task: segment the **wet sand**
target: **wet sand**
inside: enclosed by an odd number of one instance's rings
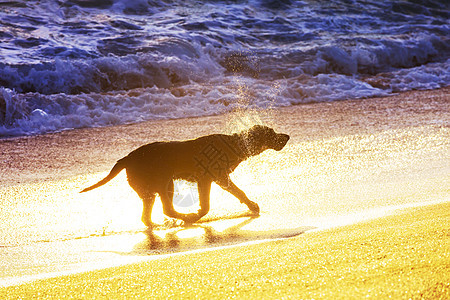
[[[38,281],[29,284],[0,289],[1,299],[165,299],[172,297],[179,299],[227,299],[231,298],[266,299],[363,299],[448,299],[450,295],[450,232],[448,226],[450,219],[450,203],[440,205],[424,207],[402,211],[396,215],[329,230],[309,233],[294,238],[265,243],[191,254],[174,256],[158,260],[81,274]]]
[[[236,170],[234,175],[238,183],[262,207],[262,217],[248,222],[238,235],[252,230],[267,238],[285,237],[297,227],[297,238],[199,253],[180,254],[138,264],[46,280],[1,289],[1,298],[38,297],[60,298],[64,297],[83,298],[102,297],[109,298],[154,297],[200,298],[237,296],[242,297],[272,297],[335,298],[388,297],[445,297],[449,292],[449,236],[448,229],[450,157],[449,153],[450,87],[433,91],[409,92],[390,97],[303,105],[260,112],[235,113],[222,116],[150,122],[105,128],[73,130],[48,135],[0,140],[2,202],[18,191],[30,190],[42,195],[65,182],[65,193],[77,201],[75,206],[91,205],[92,200],[70,196],[103,176],[116,160],[142,144],[157,140],[179,140],[217,132],[231,132],[239,127],[261,121],[291,135],[289,145],[281,152],[268,152],[246,162]],[[318,232],[306,232],[313,227],[324,229],[392,214],[396,208],[429,204],[445,202],[441,205],[410,209],[407,213],[365,223]],[[241,208],[232,205],[225,210],[222,202],[214,203],[206,219],[220,218]],[[109,190],[118,195],[126,184],[115,187],[121,179],[90,197],[96,198]],[[275,228],[279,231],[276,235],[266,234]],[[193,240],[189,247],[201,240]]]
[[[243,114],[239,113],[198,118],[150,121],[137,124],[100,128],[91,128],[65,131],[58,133],[37,136],[13,138],[0,140],[0,160],[2,164],[0,178],[3,186],[33,182],[39,182],[46,179],[61,179],[82,174],[102,172],[110,169],[112,163],[140,145],[159,140],[183,140],[209,134],[229,132],[242,123],[239,119]],[[243,122],[253,123],[256,118],[280,131],[288,132],[292,138],[291,143],[305,142],[328,139],[335,137],[370,134],[386,130],[392,130],[427,126],[431,128],[448,128],[450,121],[450,87],[438,90],[406,92],[395,96],[358,100],[352,100],[327,103],[315,103],[258,112],[248,117],[245,112]]]

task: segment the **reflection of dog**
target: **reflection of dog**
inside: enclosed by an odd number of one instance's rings
[[[143,200],[143,207],[142,220],[146,226],[151,226],[151,213],[156,193],[160,196],[165,214],[170,217],[181,219],[188,223],[193,223],[209,212],[210,193],[211,183],[215,182],[224,189],[234,195],[252,211],[257,215],[259,211],[259,206],[247,198],[244,192],[237,187],[230,179],[229,175],[241,162],[249,157],[259,154],[268,149],[281,150],[289,140],[289,136],[285,134],[278,134],[271,128],[257,124],[248,130],[232,135],[214,134],[186,141],[156,142],[142,146],[117,162],[107,177],[90,187],[86,188],[82,192],[89,191],[106,183],[116,176],[122,169],[126,169],[129,184]],[[174,188],[173,179],[197,180],[200,204],[200,209],[197,213],[181,214],[174,210],[172,200]]]

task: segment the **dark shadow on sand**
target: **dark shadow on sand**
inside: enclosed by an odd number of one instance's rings
[[[294,237],[316,227],[307,226],[289,229],[281,229],[266,231],[258,231],[242,230],[244,226],[249,224],[259,217],[252,216],[240,216],[234,216],[227,218],[217,218],[211,219],[206,223],[200,223],[165,231],[148,229],[145,233],[147,237],[141,242],[135,245],[133,251],[127,254],[153,255],[183,252],[201,249],[240,244],[253,241],[270,240]],[[211,222],[224,221],[233,219],[237,220],[234,224],[222,230],[218,230]]]

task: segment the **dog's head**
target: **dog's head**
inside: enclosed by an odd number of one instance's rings
[[[243,140],[250,155],[256,155],[268,149],[279,151],[285,146],[289,139],[289,135],[280,133],[276,133],[272,128],[266,126],[260,125],[256,125],[245,131],[241,132],[240,135]]]

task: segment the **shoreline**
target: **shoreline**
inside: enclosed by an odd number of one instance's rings
[[[229,133],[236,130],[237,125],[241,125],[242,116],[249,126],[256,122],[263,122],[281,131],[287,127],[278,120],[282,118],[284,123],[296,125],[290,133],[297,142],[315,140],[353,134],[368,134],[372,131],[401,128],[426,123],[433,126],[450,126],[450,104],[444,101],[450,97],[450,86],[436,90],[410,91],[394,95],[364,99],[355,99],[288,106],[259,111],[228,113],[221,115],[182,119],[160,120],[152,120],[139,123],[106,127],[82,128],[41,135],[8,138],[0,140],[0,161],[2,165],[0,180],[3,186],[33,182],[38,182],[43,178],[48,179],[53,178],[62,179],[84,174],[102,172],[110,169],[111,163],[126,155],[132,150],[149,142],[165,140],[183,140],[214,133]],[[445,107],[445,111],[432,111],[435,105]],[[50,159],[53,164],[39,163]],[[417,101],[414,97],[423,97],[424,101]],[[373,122],[382,119],[386,120],[381,124]],[[414,108],[409,102],[419,106]],[[412,118],[403,114],[410,113]],[[43,154],[42,148],[47,149]],[[435,122],[441,117],[440,122]],[[392,123],[387,123],[388,118]]]
[[[244,251],[251,257],[254,263],[264,261],[270,266],[277,263],[265,250],[276,248],[285,254],[284,260],[289,259],[288,250],[303,245],[304,240],[311,241],[310,236],[320,236],[313,242],[323,248],[329,246],[325,241],[335,239],[333,232],[340,232],[341,241],[354,239],[345,230],[353,231],[366,226],[366,243],[384,238],[387,246],[379,245],[380,251],[388,251],[388,236],[401,227],[411,238],[408,244],[425,243],[427,236],[418,237],[417,219],[428,227],[421,228],[430,234],[428,243],[435,245],[443,238],[435,232],[445,232],[448,208],[450,159],[448,155],[450,116],[450,86],[439,90],[409,92],[387,97],[308,104],[273,109],[198,118],[153,121],[111,127],[79,129],[44,135],[0,140],[0,160],[3,164],[1,174],[0,200],[9,200],[2,192],[13,195],[25,192],[22,197],[44,201],[66,197],[81,208],[83,213],[91,208],[93,198],[97,204],[110,196],[130,198],[131,191],[121,191],[126,184],[123,178],[97,193],[84,198],[78,195],[80,188],[109,170],[113,162],[138,146],[152,141],[189,139],[202,135],[221,132],[230,133],[246,122],[262,122],[292,136],[290,143],[284,151],[263,154],[260,158],[246,162],[235,171],[235,177],[261,206],[263,215],[248,225],[265,237],[272,226],[291,228],[299,225],[312,226],[319,224],[321,229],[290,238],[261,243],[250,235],[250,242],[257,245],[240,245],[224,249],[216,248],[200,253],[180,252],[174,256],[130,265],[47,279],[0,289],[0,295],[31,295],[40,291],[50,298],[62,297],[54,286],[64,287],[75,295],[98,290],[100,298],[118,287],[117,276],[125,283],[125,297],[133,295],[132,287],[139,285],[143,292],[149,284],[171,290],[165,283],[170,282],[165,265],[159,261],[172,259],[180,263],[171,272],[180,275],[190,271],[182,266],[186,264],[201,272],[195,264],[199,259],[208,265],[217,265],[215,252],[220,252],[220,262],[228,267]],[[261,282],[253,272],[253,267],[263,277],[270,275],[248,264],[242,271],[244,281],[255,280],[262,288],[275,297],[276,286],[273,281]],[[306,280],[302,289],[304,297],[340,296],[326,286]],[[211,212],[205,218],[219,218],[240,207],[233,204],[222,209],[222,201],[219,206],[213,202]],[[342,259],[350,261],[354,253],[342,241],[327,257],[327,262],[342,251]],[[286,269],[284,264],[283,271],[270,270],[282,281],[286,276],[304,272],[300,268]],[[201,293],[196,283],[174,276],[186,289]],[[237,283],[222,281],[223,298],[230,294]],[[242,296],[262,295],[248,286],[238,290]],[[388,271],[383,280],[397,276],[387,268],[394,262],[386,261],[384,266]],[[216,278],[213,272],[199,275],[203,281]],[[309,274],[315,278],[323,275],[324,269],[315,269]],[[386,218],[396,218],[404,221],[390,225],[385,222]],[[409,207],[407,217],[392,209]],[[168,281],[150,282],[154,275],[159,274]],[[58,214],[57,209],[64,209],[64,203],[45,212]],[[434,215],[437,221],[430,225],[426,215]],[[176,289],[175,295],[188,297],[184,290]],[[237,272],[226,268],[223,274],[231,276]],[[368,267],[373,263],[361,260],[359,265]],[[111,209],[106,215],[117,223]],[[423,289],[423,282],[414,276],[412,281],[422,282],[418,289]],[[284,286],[284,296],[294,295]],[[344,286],[351,289],[352,277],[347,274],[351,280]],[[448,286],[443,284],[444,295],[448,295]],[[156,297],[164,298],[167,294],[151,294]],[[325,253],[307,248],[320,256]],[[122,202],[114,200],[120,211]],[[402,255],[401,251],[393,250],[393,255]],[[94,286],[100,282],[106,282],[100,288]],[[332,225],[339,221],[341,226],[337,228]],[[448,241],[448,234],[444,235],[444,243]],[[145,266],[153,268],[157,268],[150,272]],[[231,234],[247,232],[241,230]],[[146,276],[139,276],[142,270]]]
[[[157,299],[165,299],[170,296],[176,296],[182,299],[189,299],[193,297],[210,297],[226,299],[232,296],[270,298],[274,297],[329,298],[338,299],[368,297],[372,298],[409,297],[446,299],[450,294],[450,249],[450,235],[446,225],[450,220],[450,215],[444,213],[450,209],[450,202],[396,210],[393,214],[340,227],[309,231],[296,237],[267,241],[254,241],[248,243],[167,255],[163,257],[124,265],[55,277],[45,278],[0,288],[1,299],[33,298],[37,295],[42,299],[59,299],[67,296],[86,299],[94,297],[109,298],[151,297]],[[293,277],[292,268],[295,262],[304,264],[298,271],[303,277]],[[228,267],[222,266],[220,273],[213,271],[223,259],[228,260]],[[260,266],[250,267],[262,259],[265,263]],[[237,274],[236,280],[228,278],[227,274]],[[207,290],[201,282],[209,282]],[[171,285],[174,279],[178,282],[176,286]],[[416,246],[421,252],[414,251]],[[193,278],[188,274],[196,274]]]
[[[408,211],[412,213],[417,209],[426,209],[437,206],[444,206],[450,202],[450,196],[445,199],[402,205],[384,207],[353,216],[352,220],[341,223],[335,223],[326,227],[318,228],[309,228],[305,227],[303,231],[291,237],[283,237],[255,240],[220,246],[214,246],[207,248],[201,248],[185,251],[176,251],[172,253],[167,253],[155,255],[139,256],[130,256],[129,261],[119,262],[116,264],[108,264],[101,266],[94,267],[92,266],[70,271],[65,271],[25,276],[21,278],[15,277],[0,279],[0,296],[1,290],[18,286],[32,284],[37,281],[50,280],[61,277],[76,276],[81,276],[85,273],[102,272],[108,269],[125,268],[138,264],[159,260],[168,259],[172,257],[187,255],[193,255],[201,253],[230,249],[232,251],[236,248],[254,245],[259,245],[269,243],[298,238],[307,234],[313,234],[326,232],[332,230],[337,230],[348,227],[355,226],[370,222],[377,222],[377,220],[404,214]]]

